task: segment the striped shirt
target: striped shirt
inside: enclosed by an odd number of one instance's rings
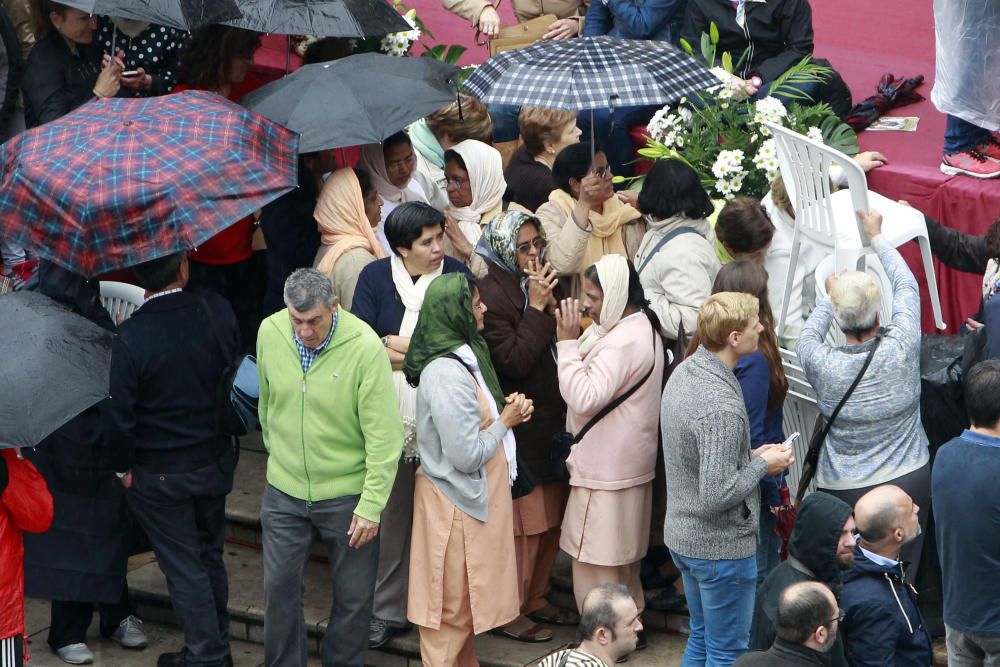
[[[551,654],[542,659],[538,664],[538,667],[608,667],[603,661],[578,649],[565,649]]]

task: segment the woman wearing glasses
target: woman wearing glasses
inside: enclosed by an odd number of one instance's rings
[[[533,418],[514,429],[519,448],[519,473],[530,476],[536,484],[529,494],[513,499],[515,552],[519,587],[520,617],[497,630],[499,634],[521,641],[542,641],[552,637],[552,632],[541,623],[552,625],[575,625],[579,620],[577,612],[556,607],[546,600],[553,563],[558,550],[561,524],[569,487],[553,476],[551,460],[551,436],[564,429],[566,406],[560,395],[554,349],[556,322],[554,315],[559,284],[554,269],[544,261],[545,237],[537,218],[520,211],[509,211],[495,217],[486,228],[477,250],[489,263],[488,275],[478,283],[482,301],[486,307],[484,335],[503,393],[519,392],[535,398]]]
[[[638,210],[621,198],[629,195],[615,195],[611,181],[612,175],[606,155],[598,149],[591,158],[591,147],[589,143],[578,143],[565,147],[556,157],[552,171],[557,188],[549,194],[548,201],[539,207],[536,214],[542,225],[549,243],[548,260],[560,275],[575,274],[579,277],[568,286],[574,295],[579,295],[583,271],[605,255],[617,254],[629,259],[635,256],[647,228]]]
[[[464,261],[474,276],[480,279],[487,274],[487,263],[474,249],[482,235],[482,229],[503,207],[503,198],[506,188],[501,155],[496,149],[480,141],[468,140],[456,144],[444,154],[447,191],[450,207],[445,210],[446,218],[445,229],[447,254]]]

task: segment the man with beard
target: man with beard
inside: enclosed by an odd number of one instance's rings
[[[766,650],[771,647],[776,635],[775,627],[778,614],[779,600],[786,588],[798,582],[813,581],[823,584],[836,596],[842,588],[841,572],[854,567],[855,525],[851,507],[843,501],[829,494],[817,491],[809,494],[801,504],[788,546],[789,557],[774,569],[760,586],[757,595],[751,632],[750,650]],[[833,667],[848,667],[842,641],[838,635],[827,657]]]
[[[831,590],[826,586],[817,582],[801,582],[787,587],[780,595],[776,615],[776,628],[777,636],[769,651],[752,651],[736,662],[734,667],[790,667],[815,665],[826,666],[831,664],[831,650],[838,641],[838,627],[843,615]]]
[[[861,539],[855,550],[855,568],[845,573],[841,602],[845,615],[842,634],[848,661],[855,667],[892,664],[898,667],[926,667],[934,662],[931,641],[920,614],[915,591],[905,580],[904,563],[898,560],[902,546],[917,537],[921,530],[917,517],[919,507],[905,491],[895,485],[882,485],[863,495],[855,505],[855,520]]]

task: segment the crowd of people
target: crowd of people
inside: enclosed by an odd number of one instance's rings
[[[1000,363],[984,360],[965,378],[970,427],[932,456],[920,409],[920,302],[917,281],[883,231],[878,210],[857,212],[883,281],[864,270],[821,275],[822,252],[803,246],[782,311],[796,212],[779,176],[763,200],[737,196],[717,210],[695,171],[680,159],[658,160],[637,190],[615,190],[613,175],[628,172],[632,149],[619,130],[651,109],[623,109],[586,143],[576,114],[552,109],[493,107],[462,93],[455,102],[375,145],[362,146],[356,166],[323,151],[299,155],[299,187],[188,252],[161,257],[114,276],[143,287],[145,301],[126,321],[113,321],[100,302],[99,284],[1,239],[3,272],[114,333],[109,397],[71,420],[30,451],[4,450],[0,470],[0,590],[0,666],[19,665],[24,649],[22,578],[27,595],[52,600],[48,645],[68,665],[94,662],[85,638],[96,606],[103,636],[138,651],[148,644],[124,582],[128,554],[153,549],[166,580],[185,646],[157,657],[158,666],[231,666],[225,543],[225,504],[238,462],[238,433],[228,425],[228,381],[245,352],[254,354],[259,383],[258,420],[269,459],[261,507],[266,665],[305,667],[308,652],[302,607],[305,570],[315,539],[326,547],[334,593],[320,654],[323,665],[363,665],[367,651],[416,626],[425,666],[477,665],[473,637],[488,631],[519,642],[550,642],[553,626],[579,626],[580,642],[545,658],[543,666],[609,666],[648,644],[641,618],[647,609],[690,615],[683,665],[931,665],[934,654],[914,589],[932,506],[942,575],[949,661],[956,665],[993,664],[1000,656],[993,516],[1000,501],[990,458],[1000,443]],[[95,97],[150,96],[202,89],[236,101],[260,82],[250,68],[261,37],[242,29],[210,25],[191,33],[119,18],[95,17],[52,0],[33,0],[32,26],[0,11],[0,38],[19,72],[22,35],[33,39],[19,82],[27,128],[54,121]],[[740,72],[753,95],[813,48],[807,1],[767,2],[594,2],[587,8],[565,1],[548,39],[594,34],[674,40],[714,20],[734,47],[753,37],[760,46]],[[795,455],[782,419],[789,389],[781,349],[795,352],[829,427],[816,465],[816,490],[805,497],[789,536],[777,531]],[[928,218],[932,246],[945,263],[984,273],[983,311],[968,326],[981,328],[999,281],[1000,219],[984,238],[961,236]],[[558,552],[570,558],[575,608],[560,608],[547,599]],[[452,6],[490,35],[500,26],[493,4],[465,0]],[[307,61],[343,56],[344,44],[321,39]],[[506,160],[493,145],[506,131],[523,144]],[[886,162],[877,152],[856,156],[866,171]],[[0,121],[16,126],[16,90]],[[515,7],[522,19],[543,13],[527,1]],[[821,94],[839,100],[836,80]]]

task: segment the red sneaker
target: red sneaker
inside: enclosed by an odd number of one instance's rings
[[[967,175],[975,178],[986,179],[1000,177],[1000,161],[989,158],[978,150],[974,150],[943,156],[940,170],[944,173],[950,175]]]
[[[1000,142],[995,137],[991,136],[990,139],[979,145],[976,149],[976,151],[983,154],[988,158],[995,160],[1000,160]]]

